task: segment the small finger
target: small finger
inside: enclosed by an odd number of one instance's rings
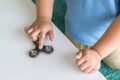
[[[90,74],[97,72],[97,70],[93,69],[87,73]]]
[[[80,67],[80,71],[81,69],[82,71],[88,68],[89,67],[88,63],[85,62],[78,67]]]
[[[27,31],[29,28],[29,26],[26,26],[24,29],[24,30],[27,35]]]
[[[28,35],[32,33],[31,32],[35,29],[32,28],[30,28],[26,30],[26,32]]]
[[[79,59],[81,60],[77,60],[77,65],[79,66],[85,62],[85,60],[83,59]]]
[[[33,31],[29,34],[32,40],[34,41],[38,40],[38,36],[40,31],[39,29],[35,27]]]
[[[38,38],[39,30],[36,30],[32,32],[31,33],[30,35],[32,40],[34,41],[38,40]]]
[[[94,69],[92,67],[88,67],[82,71],[85,73],[88,74]]]
[[[27,26],[23,29],[25,30],[29,29],[29,26]]]

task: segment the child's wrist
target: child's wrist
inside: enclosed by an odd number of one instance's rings
[[[96,48],[92,47],[90,49],[95,51],[98,55],[101,61],[103,59],[101,55],[100,54],[100,53]]]
[[[37,16],[36,20],[45,20],[51,22],[51,17],[39,16]]]

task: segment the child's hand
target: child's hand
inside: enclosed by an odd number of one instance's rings
[[[44,40],[46,35],[48,35],[51,41],[52,40],[54,39],[54,35],[51,21],[47,19],[43,18],[45,19],[37,19],[31,26],[27,27],[25,27],[25,31],[28,36],[34,41],[38,40],[39,38],[39,48],[41,49],[43,46]]]
[[[93,73],[99,70],[101,63],[101,59],[99,55],[95,50],[91,49],[83,49],[85,50],[81,50],[77,53],[76,58],[76,62],[82,72],[83,71],[85,73]]]

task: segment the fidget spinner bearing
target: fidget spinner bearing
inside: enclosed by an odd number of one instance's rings
[[[29,53],[30,58],[31,57],[35,57],[39,55],[38,54],[41,52],[45,52],[43,53],[49,54],[53,52],[53,47],[52,46],[44,45],[43,45],[42,49],[39,49],[38,46],[38,41],[35,41],[34,44],[35,44],[35,48],[30,50]]]

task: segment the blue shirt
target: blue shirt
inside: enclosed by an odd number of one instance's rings
[[[71,37],[78,42],[85,45],[91,46],[95,44],[101,37],[107,29],[112,22],[116,17],[118,13],[119,9],[118,2],[120,0],[66,0],[67,5],[67,9],[66,13],[65,22],[66,30]]]

